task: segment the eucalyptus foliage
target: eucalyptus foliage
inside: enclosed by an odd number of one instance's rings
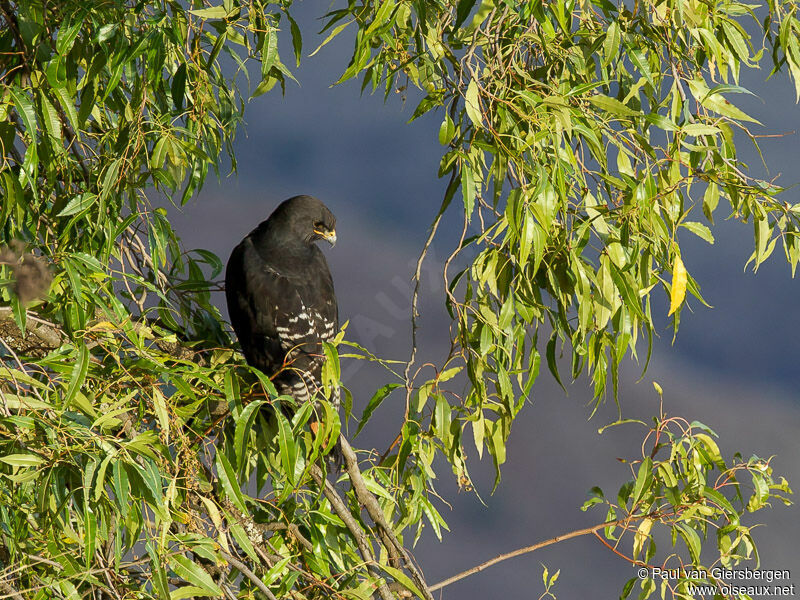
[[[432,595],[408,551],[427,523],[437,536],[446,528],[431,486],[442,457],[464,486],[471,487],[465,447],[492,455],[499,477],[511,428],[544,362],[560,382],[559,356],[570,356],[572,378],[588,371],[599,403],[610,380],[617,401],[617,371],[624,355],[648,360],[656,321],[670,315],[677,330],[687,292],[701,301],[700,288],[682,262],[679,234],[685,231],[713,243],[713,219],[721,212],[753,225],[755,269],[780,245],[793,271],[800,260],[798,206],[781,199],[778,185],[752,178],[736,153],[755,119],[732,104],[742,67],[788,72],[800,92],[800,25],[793,0],[748,5],[733,1],[671,0],[613,4],[607,1],[350,1],[325,15],[325,39],[354,32],[354,53],[338,81],[360,77],[365,90],[397,91],[420,100],[412,119],[435,110],[443,117],[437,137],[445,149],[438,173],[450,181],[431,231],[431,240],[454,197],[464,221],[462,239],[446,262],[447,304],[454,322],[453,352],[428,381],[410,358],[403,373],[376,392],[359,419],[359,432],[387,398],[405,393],[405,416],[384,457],[362,454],[358,465],[343,438],[347,468],[337,488],[326,480],[324,457],[340,436],[341,420],[326,401],[282,412],[292,399],[278,396],[268,376],[245,367],[211,298],[222,263],[206,250],[183,251],[164,209],[153,209],[149,197],[164,194],[186,204],[227,153],[234,168],[233,140],[247,101],[295,79],[277,52],[279,36],[288,38],[298,63],[304,52],[301,31],[289,13],[291,2],[39,2],[0,1],[1,270],[0,323],[0,596],[44,598],[328,597],[357,598]],[[711,430],[701,424],[657,415],[646,429],[643,455],[631,461],[632,479],[613,498],[594,487],[584,508],[604,506],[607,514],[591,531],[633,563],[656,564],[670,553],[657,552],[654,532],[666,530],[685,564],[701,565],[710,550],[725,567],[757,556],[757,545],[743,516],[791,493],[785,480],[773,476],[768,459],[724,459]],[[348,346],[361,358],[376,358],[343,339],[326,346],[326,386],[340,385],[339,349]],[[460,397],[447,387],[465,374],[470,384]],[[643,581],[642,598],[656,591],[656,581]],[[687,597],[686,581],[670,589],[675,597]],[[459,274],[450,265],[469,263]]]

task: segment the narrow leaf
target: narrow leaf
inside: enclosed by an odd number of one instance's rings
[[[687,280],[687,272],[680,256],[676,253],[672,274],[672,285],[670,295],[670,308],[668,314],[669,317],[678,309],[684,300],[686,292]]]

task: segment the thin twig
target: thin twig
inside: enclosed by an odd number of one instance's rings
[[[551,538],[535,544],[521,548],[511,552],[503,554],[444,580],[427,588],[432,592],[436,591],[503,561],[525,554],[529,553],[565,540],[586,535],[594,534],[595,532],[607,527],[622,525],[627,519],[619,519],[606,522],[586,528],[577,530]]]
[[[429,235],[417,261],[415,272],[413,278],[415,282],[414,289],[412,295],[411,311],[412,333],[412,347],[410,356],[404,371],[404,377],[406,388],[406,418],[408,418],[411,394],[413,390],[411,370],[416,358],[417,346],[417,338],[418,320],[419,314],[417,309],[421,282],[421,275],[422,265],[432,243],[445,210],[443,205],[439,211],[430,229]]]
[[[630,558],[621,552],[615,547],[610,545],[597,531],[594,531],[593,534],[604,546],[610,550],[615,554],[636,566],[642,566],[649,567],[650,565],[634,558]]]

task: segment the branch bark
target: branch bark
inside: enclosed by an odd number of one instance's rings
[[[396,600],[376,566],[377,562],[372,551],[370,542],[361,528],[334,487],[327,479],[317,465],[313,465],[310,471],[311,476],[329,501],[336,514],[340,517],[354,538],[368,569],[379,582],[378,591],[383,600]]]
[[[17,352],[24,355],[44,355],[48,352],[59,347],[67,338],[60,328],[29,313],[28,318],[29,325],[26,329],[26,335],[23,335],[14,320],[11,307],[0,307],[0,336]]]
[[[455,575],[429,587],[430,592],[439,590],[465,578],[506,560],[525,554],[530,553],[545,547],[570,539],[593,534],[601,529],[611,526],[619,526],[631,521],[630,517],[619,519],[598,524],[587,528],[575,530],[526,547],[520,548],[514,551],[502,554],[494,558]],[[642,515],[643,518],[648,515]]]
[[[28,312],[27,320],[29,324],[24,336],[14,320],[11,307],[0,307],[0,336],[13,350],[22,355],[41,357],[70,340],[68,336],[59,325],[52,323],[40,318],[34,313]],[[192,348],[179,342],[168,342],[154,337],[153,342],[158,349],[178,359],[189,360],[204,360],[201,355]],[[146,321],[136,321],[131,326],[138,332],[145,333],[150,326]],[[86,340],[87,345],[90,349],[98,345],[96,341]]]
[[[402,557],[405,567],[410,573],[415,584],[423,594],[426,600],[434,600],[421,573],[416,567],[410,554],[399,541],[387,521],[376,498],[367,488],[357,464],[357,458],[355,454],[344,435],[340,435],[340,444],[347,472],[357,498],[367,511],[370,517],[389,539],[389,542]]]
[[[271,591],[255,573],[247,567],[244,563],[222,549],[220,547],[219,553],[227,561],[237,569],[259,589],[263,593],[271,600],[277,600],[276,596]]]

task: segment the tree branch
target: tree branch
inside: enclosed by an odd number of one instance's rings
[[[41,353],[45,354],[51,350],[58,348],[67,339],[63,331],[55,325],[39,318],[29,312],[27,319],[30,324],[26,329],[26,334],[30,334],[36,339],[32,340],[30,335],[24,336],[14,320],[11,307],[0,307],[0,336],[15,350],[23,354],[34,354]]]
[[[359,501],[366,509],[371,518],[389,539],[390,543],[403,558],[405,565],[416,585],[423,594],[426,600],[434,600],[422,575],[416,567],[410,554],[399,541],[388,523],[376,498],[367,488],[357,464],[357,458],[355,454],[344,435],[340,435],[340,444],[347,472],[356,495]]]
[[[16,600],[24,600],[24,598],[19,591],[10,584],[4,581],[0,581],[0,591],[4,593],[6,597],[13,598]]]
[[[271,591],[255,573],[251,570],[241,561],[225,551],[221,547],[218,551],[222,557],[237,569],[259,589],[263,593],[271,600],[277,600],[276,596]]]
[[[369,541],[361,528],[334,487],[326,478],[319,467],[315,463],[310,470],[310,474],[330,503],[335,512],[343,521],[355,540],[368,569],[379,582],[378,591],[383,600],[396,600],[376,566],[377,562],[372,552]]]
[[[428,588],[432,592],[436,591],[474,574],[506,560],[541,549],[559,542],[578,537],[593,534],[601,529],[611,526],[618,526],[630,521],[630,517],[606,522],[586,528],[577,530],[551,538],[535,544],[521,548],[511,552],[503,554],[444,580]],[[643,518],[648,515],[642,515]]]

